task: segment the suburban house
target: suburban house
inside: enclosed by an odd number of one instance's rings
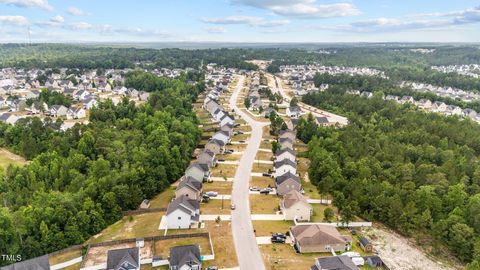
[[[197,162],[201,164],[207,164],[209,168],[214,167],[216,166],[216,162],[215,153],[207,149],[204,149],[197,157]]]
[[[214,112],[212,116],[215,120],[215,121],[219,122],[221,119],[226,113],[222,110],[219,108],[217,108]]]
[[[386,100],[397,101],[399,100],[399,97],[398,96],[390,95],[386,95],[384,99]]]
[[[283,149],[288,148],[293,149],[294,141],[289,138],[279,138],[278,140],[280,148],[281,149]]]
[[[461,115],[462,113],[462,109],[460,107],[452,105],[448,105],[447,107],[447,111],[449,115]]]
[[[232,135],[233,137],[233,132],[234,126],[233,124],[228,123],[220,127],[220,130],[228,133],[230,138]]]
[[[297,225],[290,228],[290,235],[293,240],[295,248],[301,253],[324,252],[332,252],[330,251],[341,252],[350,250],[352,240],[350,236],[342,236],[335,227],[330,225],[311,224],[309,225]]]
[[[195,179],[200,182],[206,181],[210,178],[210,173],[209,168],[207,164],[203,164],[196,162],[194,162],[187,168],[185,172],[185,176],[189,176],[194,178]]]
[[[415,104],[422,109],[428,110],[432,108],[433,103],[430,100],[426,99],[421,99]]]
[[[371,243],[368,240],[368,239],[362,236],[362,237],[359,238],[359,244],[362,249],[366,252],[371,252],[373,251],[373,247]]]
[[[447,109],[447,105],[443,102],[435,101],[432,105],[432,111],[435,112],[446,112]]]
[[[362,97],[369,98],[373,97],[373,93],[368,91],[365,91],[361,92],[360,96]]]
[[[17,122],[19,118],[16,116],[10,113],[4,113],[0,115],[0,121],[6,123],[13,125]]]
[[[67,119],[79,119],[84,118],[86,117],[86,113],[85,109],[82,108],[70,107],[67,112]]]
[[[293,190],[300,191],[302,190],[301,182],[298,176],[295,175],[289,172],[287,172],[287,173],[280,176],[276,177],[275,182],[276,190],[278,195],[284,195]]]
[[[55,117],[60,117],[67,116],[68,108],[62,105],[54,105],[52,106],[51,106],[49,111],[49,115]]]
[[[46,103],[42,103],[38,101],[34,101],[31,105],[29,109],[32,114],[37,114],[42,112],[43,111],[48,111],[48,105]]]
[[[265,118],[269,118],[271,114],[272,113],[273,113],[277,114],[276,110],[270,107],[268,107],[263,110],[263,115]]]
[[[340,255],[342,256],[321,257],[316,259],[315,264],[309,269],[312,270],[357,270],[359,269],[353,262],[351,258],[345,255]]]
[[[225,131],[219,131],[213,135],[212,138],[215,139],[222,141],[225,144],[229,143],[231,139],[230,138],[229,133]]]
[[[220,108],[220,105],[216,102],[215,101],[210,99],[211,100],[208,100],[204,105],[204,107],[212,116],[215,110]]]
[[[316,119],[315,119],[317,124],[323,126],[327,126],[331,123],[330,122],[327,117],[323,116],[318,116],[320,117],[316,117]]]
[[[276,151],[275,156],[276,161],[281,161],[287,159],[293,162],[296,162],[296,152],[290,148],[286,148],[284,149],[280,149]]]
[[[293,141],[297,140],[296,139],[296,135],[294,131],[290,130],[280,130],[279,133],[279,138],[288,138]]]
[[[208,150],[216,154],[222,154],[224,151],[225,143],[222,141],[215,139],[210,139],[204,147],[205,150]]]
[[[295,175],[297,172],[297,167],[296,163],[288,159],[284,159],[284,160],[274,162],[274,176],[277,177],[285,174],[288,172]]]
[[[121,249],[109,250],[107,254],[107,263],[106,270],[140,270],[140,252],[138,247],[133,247],[131,248],[125,248]]]
[[[282,211],[285,220],[309,221],[311,216],[313,212],[313,208],[308,202],[306,198],[299,192],[296,190],[292,190],[284,195],[283,199],[280,203],[280,210]]]
[[[300,107],[296,106],[290,106],[286,109],[286,113],[288,117],[293,118],[297,118],[301,115],[301,111]]]
[[[410,103],[414,103],[415,101],[413,97],[411,96],[403,96],[399,101],[399,103],[403,104]]]
[[[88,91],[84,90],[80,90],[78,91],[73,95],[74,99],[78,101],[83,100],[89,96],[91,94]]]
[[[203,184],[202,182],[196,180],[195,178],[187,176],[183,176],[180,180],[175,192],[175,197],[178,198],[182,196],[184,196],[190,199],[199,201],[201,200],[201,196]]]
[[[1,267],[0,269],[3,270],[28,270],[32,269],[37,270],[50,270],[49,256],[48,255],[45,255],[38,257],[27,260],[21,261],[16,263]]]
[[[235,121],[233,117],[228,114],[225,114],[220,120],[220,126],[222,126],[228,124],[234,125],[235,123]]]
[[[467,108],[462,111],[462,115],[465,117],[469,117],[473,119],[475,119],[477,117],[477,113],[476,111],[472,109]]]
[[[98,105],[97,99],[89,97],[91,98],[87,98],[81,102],[83,103],[85,109],[89,109],[89,110]]]
[[[188,229],[194,227],[198,223],[200,215],[200,208],[198,200],[190,199],[185,196],[180,196],[172,201],[168,206],[166,215],[167,219],[167,229]]]
[[[194,245],[177,246],[170,248],[169,259],[168,257],[169,263],[169,270],[201,270],[201,264],[200,248],[198,244]]]

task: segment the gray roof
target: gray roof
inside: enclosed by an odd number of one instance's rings
[[[9,113],[4,113],[0,115],[0,121],[5,121],[12,115]]]
[[[285,181],[289,179],[292,179],[297,182],[300,183],[300,181],[299,177],[293,174],[289,171],[288,172],[280,176],[276,177],[276,181],[277,185],[279,185]]]
[[[362,236],[362,237],[359,238],[359,243],[360,241],[361,245],[365,247],[365,246],[369,244],[369,243],[368,239]]]
[[[125,264],[129,264],[133,266],[138,268],[140,264],[139,254],[139,250],[138,246],[133,248],[127,248],[121,249],[109,250],[107,254],[107,270],[122,270],[127,269]]]
[[[200,265],[201,263],[200,254],[200,250],[199,245],[186,245],[184,246],[179,246],[170,248],[169,263],[171,268],[175,266],[179,268],[185,265],[191,266],[192,265]]]
[[[171,202],[168,206],[167,211],[167,215],[178,209],[189,214],[191,214],[192,211],[199,210],[200,206],[198,201],[189,199],[185,196],[180,196],[182,197],[177,198]]]
[[[278,141],[281,145],[282,144],[286,142],[291,142],[293,145],[293,141],[289,138],[285,138],[287,137],[283,138],[279,138]]]
[[[210,139],[207,144],[210,143],[216,144],[220,146],[224,146],[226,144],[222,141],[217,139]]]
[[[294,168],[298,167],[297,166],[296,163],[292,161],[289,159],[285,159],[283,160],[274,162],[274,167],[277,168],[278,168],[284,165],[289,165],[293,167]]]
[[[317,117],[316,119],[318,123],[327,124],[329,123],[329,121],[327,117],[321,116],[323,117]]]
[[[285,149],[278,149],[275,153],[276,156],[278,156],[286,152],[288,152],[295,156],[296,156],[296,152],[292,149],[288,148],[283,148]]]
[[[206,164],[204,164],[196,162],[194,163],[193,163],[186,169],[188,170],[195,167],[200,169],[201,170],[205,172],[209,171],[208,165]]]
[[[0,268],[0,270],[50,270],[49,257],[48,255],[43,255],[45,256],[42,256],[27,260],[19,262],[6,266]]]
[[[338,270],[357,270],[359,269],[353,262],[351,258],[345,255],[340,255],[342,256],[323,257],[317,258],[317,261],[321,267],[321,269]]]
[[[178,190],[184,187],[188,187],[193,190],[195,191],[199,191],[202,189],[203,183],[190,176],[183,176],[180,181],[179,185],[178,185],[176,190]]]

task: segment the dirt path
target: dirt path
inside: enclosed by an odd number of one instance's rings
[[[2,148],[0,148],[0,155],[2,155],[12,160],[20,162],[26,162],[26,160],[22,157],[11,152],[6,149]]]
[[[449,270],[457,269],[443,264],[440,262],[435,261],[427,257],[423,252],[413,245],[405,238],[397,234],[386,229],[374,227],[370,229],[366,234],[370,238],[375,249],[379,251],[379,255],[386,264],[391,270],[412,270],[417,269],[440,270]]]

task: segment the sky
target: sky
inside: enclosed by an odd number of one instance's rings
[[[176,42],[257,42],[280,43],[334,42],[480,42],[480,1],[476,0],[167,0],[0,0],[0,43],[13,42]]]

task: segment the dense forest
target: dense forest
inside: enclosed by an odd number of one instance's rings
[[[352,90],[367,91],[375,93],[380,93],[380,95],[393,95],[401,97],[404,96],[412,96],[415,100],[419,100],[423,98],[428,99],[433,102],[436,101],[444,102],[449,105],[455,105],[464,108],[470,108],[480,112],[480,102],[476,101],[470,102],[466,102],[459,99],[454,99],[452,98],[439,96],[434,93],[428,92],[418,92],[409,87],[400,87],[401,80],[388,79],[370,76],[365,76],[357,75],[353,76],[345,74],[336,75],[324,74],[316,74],[314,78],[314,82],[317,87],[323,84],[329,84],[329,92],[344,93],[347,91]]]
[[[144,198],[150,198],[166,188],[182,174],[200,137],[196,116],[192,110],[192,103],[205,86],[199,75],[186,75],[174,80],[149,76],[142,73],[127,74],[127,79],[141,77],[156,88],[146,88],[141,85],[134,85],[138,89],[152,92],[147,103],[137,106],[126,98],[116,106],[110,101],[101,102],[98,108],[91,109],[89,125],[77,125],[64,132],[59,129],[60,123],[48,119],[44,122],[35,117],[19,120],[15,126],[0,123],[0,145],[30,160],[29,164],[22,167],[9,167],[0,174],[0,195],[2,207],[0,211],[0,248],[3,254],[21,254],[23,258],[30,258],[81,243],[122,217],[122,210],[136,209]],[[187,84],[187,76],[200,78],[197,84]]]
[[[332,194],[339,211],[363,217],[367,219],[380,221],[405,235],[414,237],[421,242],[433,237],[450,248],[459,259],[469,262],[480,257],[480,125],[470,121],[423,112],[410,105],[399,105],[392,101],[384,101],[379,95],[369,99],[356,96],[328,91],[304,96],[302,101],[317,107],[336,111],[348,116],[350,124],[344,128],[325,127],[317,126],[312,116],[300,120],[297,129],[298,137],[308,144],[311,163],[309,171],[310,178],[318,187],[321,192]],[[433,248],[433,254],[438,249]]]

